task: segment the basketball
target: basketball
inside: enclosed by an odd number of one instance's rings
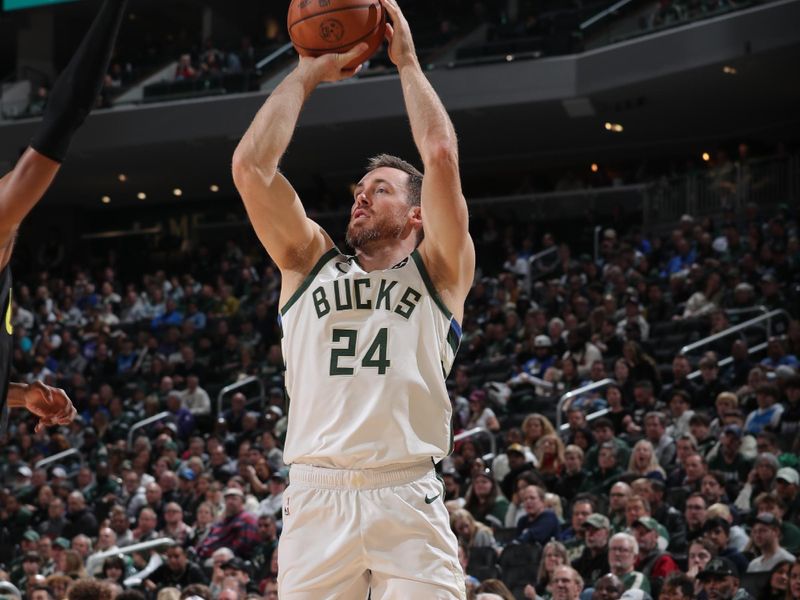
[[[378,0],[292,0],[288,13],[287,23],[289,35],[295,48],[300,55],[316,57],[328,53],[341,53],[346,52],[363,41],[369,44],[368,49],[355,60],[348,64],[346,68],[353,68],[370,58],[380,46],[384,38],[386,17],[382,6]]]

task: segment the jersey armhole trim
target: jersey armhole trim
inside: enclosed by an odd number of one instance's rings
[[[416,248],[411,255],[422,278],[428,292],[431,296],[438,307],[448,320],[451,320],[458,325],[451,312],[444,303],[440,297],[433,283],[421,257],[421,256]],[[460,331],[460,325],[458,327]]]
[[[280,315],[283,316],[301,296],[306,290],[319,272],[333,257],[340,254],[339,249],[335,246],[322,255],[318,261],[286,303],[280,310]]]

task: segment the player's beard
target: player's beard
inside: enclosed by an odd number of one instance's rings
[[[396,214],[389,213],[381,215],[372,214],[367,218],[368,223],[359,224],[355,224],[352,219],[347,229],[346,236],[346,241],[349,246],[354,249],[362,248],[371,243],[382,240],[399,238],[404,228],[407,209],[404,209]]]

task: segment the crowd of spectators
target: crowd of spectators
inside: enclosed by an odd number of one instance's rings
[[[718,222],[685,216],[669,235],[648,237],[640,231],[604,230],[597,259],[547,233],[536,237],[522,226],[473,221],[480,266],[466,306],[461,347],[448,382],[454,409],[454,432],[482,428],[483,433],[459,441],[440,467],[470,593],[522,598],[630,597],[677,598],[744,598],[743,581],[767,573],[747,590],[757,598],[800,598],[800,567],[792,556],[800,550],[800,486],[797,455],[800,406],[798,295],[800,276],[797,215],[786,208],[766,216],[750,205],[745,214],[724,213]],[[58,270],[16,274],[11,321],[15,331],[14,380],[63,386],[80,412],[73,425],[36,433],[25,413],[12,413],[8,434],[0,442],[0,558],[4,591],[38,600],[61,600],[79,583],[102,581],[112,595],[128,599],[169,594],[217,599],[274,598],[282,499],[289,477],[281,452],[286,426],[279,329],[276,320],[280,276],[261,248],[230,240],[222,248],[193,250],[183,270],[119,273],[112,264],[99,269],[69,263]],[[785,331],[770,338],[766,354],[748,354],[749,337],[732,336],[685,357],[666,342],[673,331],[719,332],[747,313],[736,311],[761,306],[789,311]],[[614,382],[577,397],[565,412],[567,427],[556,431],[555,401],[560,394],[608,377]],[[221,387],[254,376],[263,382],[266,398],[254,398],[247,386],[226,397],[220,413],[214,403]],[[553,247],[555,259],[530,271],[528,260],[535,251]],[[128,443],[131,424],[165,410],[169,417],[139,430]],[[40,468],[36,462],[72,447],[80,451]],[[168,537],[169,544],[127,552],[126,546]]]

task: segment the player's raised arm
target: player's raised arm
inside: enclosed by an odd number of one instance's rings
[[[11,242],[22,220],[45,193],[64,159],[72,137],[91,110],[99,94],[126,6],[128,0],[106,0],[101,7],[93,23],[70,62],[55,82],[40,126],[31,143],[31,147],[24,153],[13,170],[0,180],[0,269],[6,265],[10,257]]]
[[[294,189],[278,170],[279,161],[288,147],[303,105],[313,90],[323,81],[337,81],[352,76],[357,70],[344,69],[345,65],[364,51],[366,44],[361,44],[345,54],[327,54],[317,58],[301,57],[297,67],[276,87],[259,111],[237,147],[233,157],[233,177],[254,228],[260,240],[281,271],[293,271],[304,274],[332,244],[321,228],[307,217],[301,202]]]
[[[380,0],[392,21],[387,27],[390,58],[398,68],[406,106],[410,121],[414,140],[422,159],[424,167],[421,201],[422,217],[426,234],[420,250],[438,284],[462,297],[456,302],[461,304],[472,282],[475,261],[474,248],[468,229],[468,213],[460,182],[457,141],[454,128],[440,99],[420,68],[408,23],[399,8],[396,0]]]

